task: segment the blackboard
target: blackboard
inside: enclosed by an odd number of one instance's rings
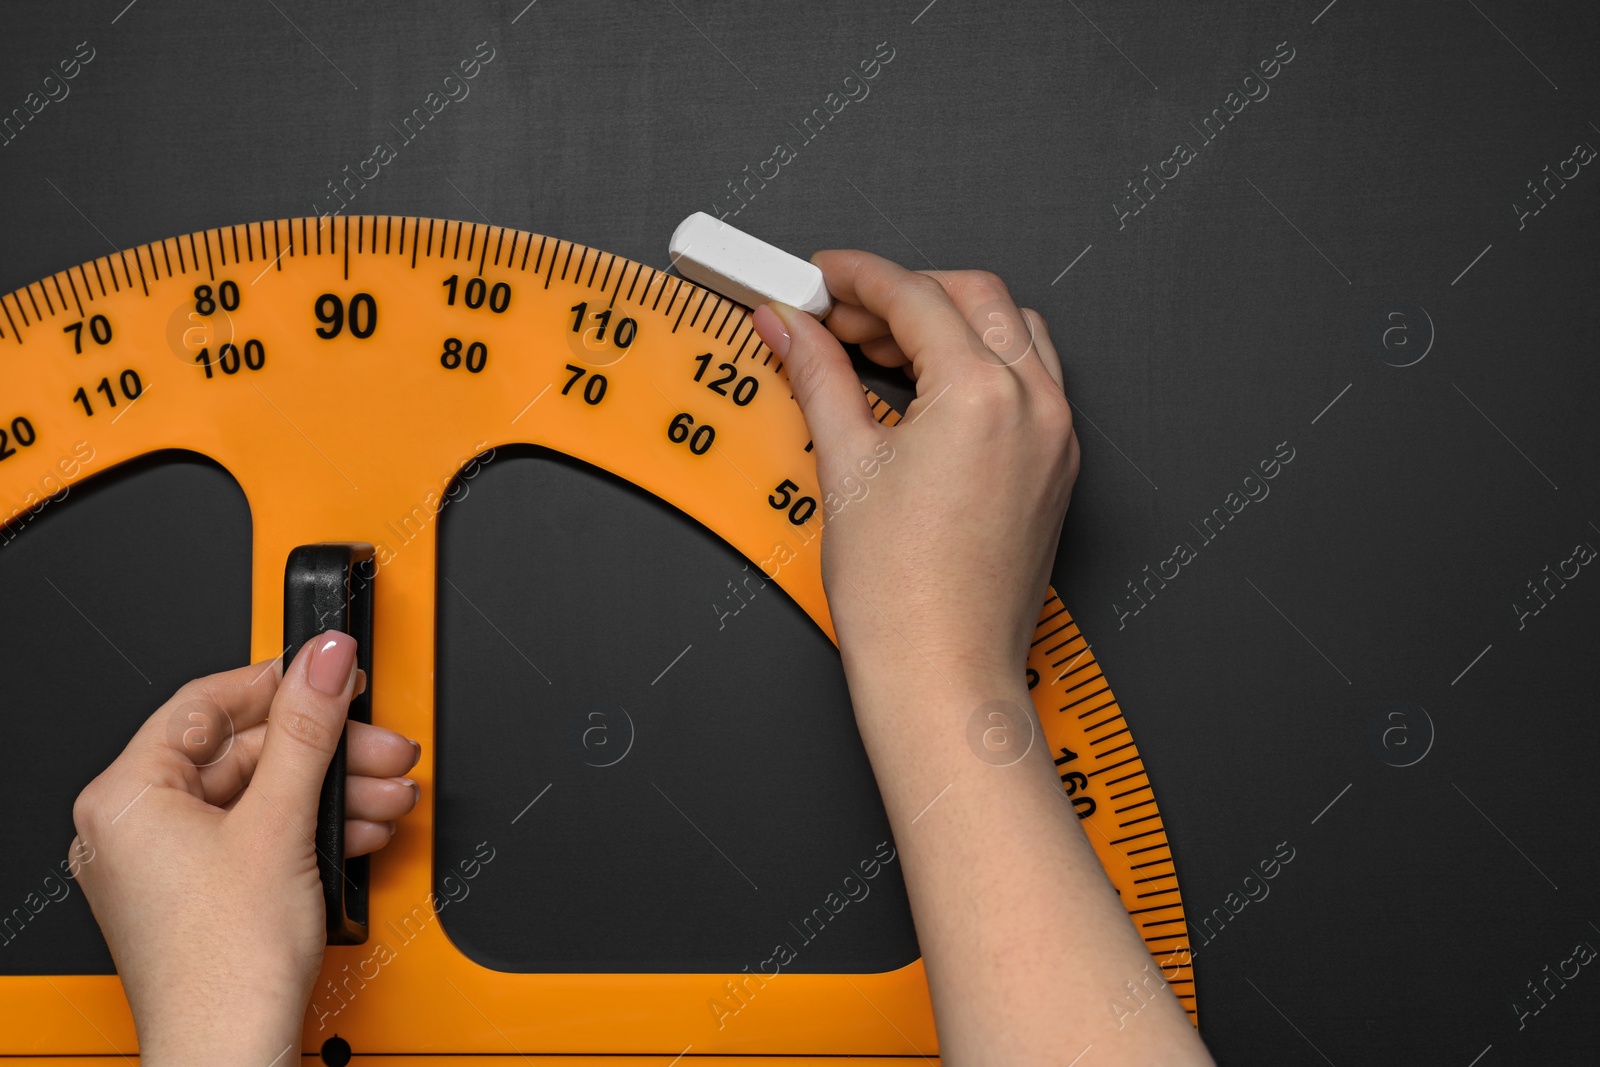
[[[0,52],[0,292],[105,252],[212,226],[331,210],[332,187],[388,141],[397,149],[346,210],[486,220],[583,242],[664,268],[666,236],[690,210],[713,211],[791,251],[861,246],[917,268],[985,267],[1046,316],[1062,353],[1085,458],[1052,577],[1115,687],[1149,767],[1172,838],[1191,922],[1218,915],[1194,940],[1202,1031],[1221,1063],[1571,1063],[1593,1032],[1600,977],[1552,978],[1581,944],[1600,945],[1595,893],[1596,597],[1597,364],[1596,66],[1600,8],[1503,0],[1063,3],[897,0],[893,4],[565,3],[203,5],[162,0],[105,0],[8,9]],[[402,122],[483,41],[495,57],[417,133]],[[1242,905],[1245,877],[1281,848],[1294,853],[1264,896]],[[838,111],[826,104],[862,59],[893,55]],[[903,404],[905,383],[864,367],[872,383]]]

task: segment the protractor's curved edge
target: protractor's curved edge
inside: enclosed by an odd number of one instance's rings
[[[1087,641],[1052,587],[1032,640],[1027,672],[1043,733],[1063,787],[1096,854],[1151,955],[1154,967],[1146,972],[1147,988],[1169,985],[1194,1024],[1199,1026],[1190,937],[1174,856],[1145,764],[1133,741],[1131,729]]]
[[[462,238],[467,237],[466,258],[478,251],[478,275],[487,264],[525,272],[533,254],[536,274],[549,255],[546,287],[553,276],[566,281],[577,252],[576,279],[588,265],[591,284],[601,262],[607,263],[606,279],[619,264],[617,293],[625,280],[630,283],[625,299],[630,299],[646,269],[645,296],[661,277],[674,283],[669,308],[683,292],[704,294],[697,319],[707,297],[716,298],[707,323],[724,307],[750,309],[689,279],[571,240],[494,224],[421,216],[375,215],[338,215],[257,220],[160,239],[66,267],[0,296],[0,338],[22,346],[27,332],[60,315],[72,313],[80,320],[90,319],[94,302],[136,287],[148,298],[152,283],[206,269],[208,280],[215,281],[218,268],[264,262],[263,271],[283,272],[285,260],[325,255],[404,254],[409,246],[413,267],[419,254],[443,257],[446,243],[451,245],[450,259],[460,258]],[[764,348],[751,327],[746,336],[757,341],[752,358]],[[558,258],[562,263],[560,276],[553,275]],[[487,258],[492,241],[495,258]]]

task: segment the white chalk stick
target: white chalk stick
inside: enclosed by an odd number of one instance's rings
[[[701,211],[686,218],[676,229],[668,245],[671,262],[683,276],[751,308],[770,300],[781,301],[822,319],[831,311],[832,303],[819,267],[743,232]]]

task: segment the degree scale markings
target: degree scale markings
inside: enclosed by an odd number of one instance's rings
[[[265,660],[281,652],[282,563],[294,545],[347,538],[381,545],[375,655],[386,667],[374,701],[375,722],[431,740],[435,634],[435,523],[401,546],[382,546],[385,526],[433,499],[473,456],[491,447],[526,442],[565,453],[635,483],[700,522],[770,574],[830,638],[834,636],[819,573],[821,509],[799,526],[762,491],[786,481],[822,503],[811,442],[781,364],[754,334],[747,309],[683,279],[593,248],[489,225],[416,218],[344,216],[253,223],[173,238],[84,263],[0,298],[0,431],[26,419],[32,441],[0,458],[0,516],[12,516],[42,494],[149,452],[182,447],[214,458],[239,482],[253,514],[252,656]],[[541,1003],[522,1045],[636,1054],[678,1049],[692,1036],[696,1050],[750,1052],[749,1032],[763,1033],[760,1051],[894,1055],[936,1044],[921,962],[884,974],[771,980],[741,1045],[695,1022],[731,975],[516,975],[487,971],[461,957],[434,923],[339,1021],[355,1048],[427,1048],[442,974],[491,1017],[512,1019]],[[1045,741],[1098,857],[1191,1018],[1195,1005],[1184,916],[1173,861],[1148,778],[1121,711],[1084,637],[1052,590],[1043,607],[1027,665]],[[372,915],[402,915],[430,892],[434,771],[429,744],[414,776],[426,798],[393,846],[374,862]],[[20,979],[0,1017],[0,1034],[54,1033],[52,1050],[80,1053],[82,1020],[43,979]],[[53,979],[112,1039],[132,1045],[131,1021],[115,976],[58,976]],[[621,1035],[583,1006],[609,989],[628,989],[639,1022]],[[454,1018],[462,1052],[504,1053],[504,1039],[472,1011]],[[739,395],[708,388],[721,360],[754,383]],[[83,440],[95,458],[69,479],[57,466]],[[329,948],[324,977],[360,959],[361,946]],[[714,427],[716,455],[692,433],[674,438],[672,423],[687,413],[694,431]],[[227,314],[199,315],[199,286],[216,302],[229,284]],[[868,391],[873,417],[892,427],[902,416]],[[0,1036],[0,1054],[48,1050]],[[245,342],[259,345],[259,364],[244,362]]]

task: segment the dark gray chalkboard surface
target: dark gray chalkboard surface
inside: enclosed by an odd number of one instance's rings
[[[1085,457],[1053,578],[1116,689],[1154,780],[1177,860],[1195,937],[1201,1031],[1224,1064],[1569,1063],[1592,1057],[1600,973],[1551,979],[1580,943],[1600,945],[1595,829],[1600,573],[1586,563],[1600,544],[1598,290],[1600,7],[1505,0],[1045,3],[740,4],[703,0],[434,4],[108,0],[9,6],[0,19],[0,116],[0,189],[0,292],[109,251],[208,227],[331,210],[337,183],[388,141],[395,149],[347,210],[489,221],[582,242],[662,267],[669,233],[689,211],[726,212],[735,224],[793,251],[860,246],[917,268],[986,267],[1047,317],[1062,354]],[[242,605],[197,664],[165,665],[158,632],[144,654],[164,686],[245,655]],[[483,41],[494,59],[414,137],[396,128]],[[882,70],[824,123],[804,121],[874,55]],[[1244,882],[1263,859],[1293,854],[1271,883]],[[238,502],[222,489],[217,530],[238,528]],[[29,666],[0,653],[8,695]],[[906,387],[875,372],[871,382],[903,405]],[[122,740],[96,736],[89,743],[103,764]],[[186,616],[168,606],[150,611],[150,627]],[[32,715],[58,691],[31,686]],[[1268,483],[1249,476],[1274,458],[1282,465]]]

